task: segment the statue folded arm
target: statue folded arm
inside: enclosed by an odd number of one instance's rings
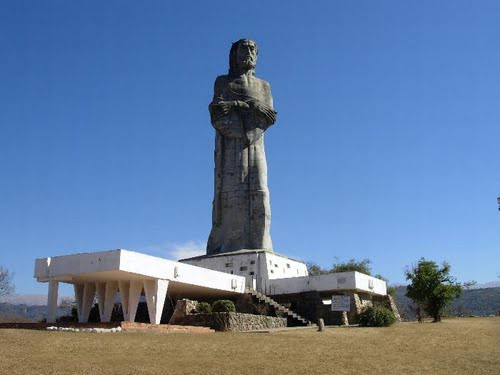
[[[245,126],[242,117],[248,118],[250,112],[260,119],[250,127],[256,127],[264,131],[276,121],[276,113],[272,107],[272,98],[269,83],[258,79],[258,92],[252,93],[245,91],[242,94],[231,89],[228,76],[218,76],[214,85],[214,96],[212,101],[209,106],[212,125],[223,135],[230,138],[242,138],[249,125]]]
[[[235,110],[241,108],[250,108],[244,101],[231,100],[223,96],[224,89],[227,85],[227,78],[224,76],[218,76],[214,84],[214,96],[212,101],[209,106],[209,110],[212,124],[216,130],[220,132],[224,136],[231,138],[243,138],[243,129],[242,125],[234,115]]]

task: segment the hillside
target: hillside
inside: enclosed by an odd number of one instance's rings
[[[47,314],[47,306],[39,306],[41,305],[34,306],[30,305],[22,304],[0,303],[0,322],[5,321],[18,321],[37,322],[45,318]],[[58,316],[67,315],[70,313],[69,309],[61,308],[59,306],[57,313]]]
[[[496,287],[494,288],[472,289],[463,291],[462,296],[451,304],[447,310],[450,315],[461,316],[467,316],[471,315],[478,316],[498,315],[500,311],[500,287]],[[406,286],[400,286],[396,288],[396,302],[400,311],[400,313],[405,320],[416,320],[415,308],[411,300],[405,296],[406,290]]]

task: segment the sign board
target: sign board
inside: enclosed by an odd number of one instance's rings
[[[350,311],[350,296],[338,295],[332,295],[332,298],[331,311]]]

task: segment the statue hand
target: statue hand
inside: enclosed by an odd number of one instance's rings
[[[268,123],[273,124],[276,120],[276,114],[278,113],[271,108],[259,102],[253,102],[252,108],[253,107],[256,111],[257,115],[266,119]]]
[[[236,102],[228,101],[224,101],[213,105],[213,106],[215,110],[215,120],[217,120],[227,115],[234,106]]]
[[[247,110],[250,109],[249,103],[248,105],[246,102],[242,101],[236,101],[238,109],[239,108]]]
[[[217,120],[225,116],[234,108],[249,109],[250,107],[248,104],[242,101],[224,101],[214,105],[216,108],[216,114],[215,119]]]

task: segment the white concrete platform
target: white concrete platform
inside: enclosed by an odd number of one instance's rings
[[[180,260],[180,262],[232,274],[246,277],[246,285],[254,288],[267,295],[295,294],[303,292],[316,291],[324,293],[343,291],[361,292],[376,295],[386,295],[386,282],[371,276],[356,271],[328,274],[309,277],[306,263],[275,253],[263,250],[241,250],[235,252],[225,253],[208,256],[201,256]]]
[[[267,250],[257,249],[250,250],[245,249],[237,251],[218,254],[207,256],[207,255],[184,259],[179,260],[180,262],[235,275],[244,276],[247,280],[247,285],[256,289],[261,290],[267,280],[287,278],[303,277],[308,275],[307,267],[305,263]]]
[[[361,292],[374,295],[387,295],[387,287],[385,281],[356,271],[350,271],[313,276],[297,277],[290,279],[283,278],[266,281],[262,292],[267,295],[272,295],[295,294],[303,292],[317,291],[323,293],[346,291]]]
[[[48,305],[49,309],[47,322],[54,322],[57,305],[58,282],[74,284],[79,320],[86,323],[96,294],[98,299],[101,321],[109,322],[117,293],[119,292],[126,321],[134,321],[138,303],[143,290],[145,294],[151,323],[159,324],[166,294],[174,298],[194,298],[200,295],[214,297],[228,297],[243,293],[245,288],[245,277],[224,273],[122,249],[108,251],[85,253],[36,259],[34,277],[41,282],[49,282]]]
[[[178,262],[121,249],[108,251],[76,254],[36,259],[34,276],[39,282],[49,282],[48,301],[48,322],[55,322],[57,306],[58,286],[60,282],[73,284],[77,306],[79,323],[86,323],[96,295],[98,303],[101,322],[109,322],[114,304],[119,292],[125,321],[134,322],[140,295],[144,293],[148,307],[150,322],[156,324],[160,323],[164,302],[167,294],[173,299],[188,298],[197,299],[201,297],[218,298],[230,298],[245,292],[245,287],[253,288],[267,295],[289,295],[312,291],[320,292],[324,294],[342,291],[362,292],[373,295],[386,295],[386,285],[385,281],[357,272],[346,272],[315,276],[308,276],[306,264],[274,253],[257,250],[246,250],[209,257],[205,256],[187,259]]]

